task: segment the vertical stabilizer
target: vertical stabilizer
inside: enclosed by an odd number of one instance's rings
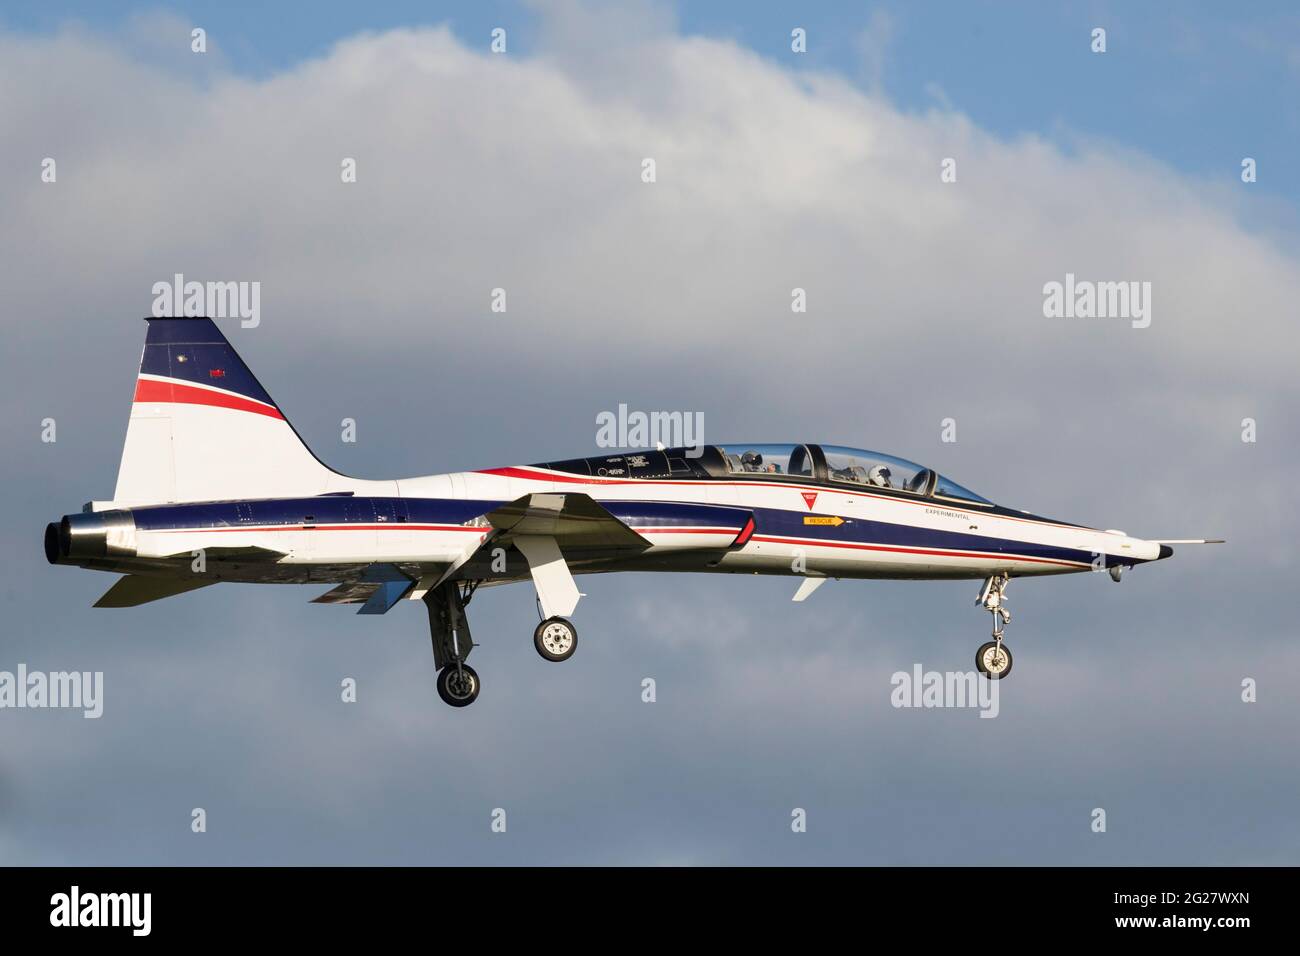
[[[313,455],[216,325],[208,318],[150,318],[114,498],[118,508],[161,503],[315,495],[349,486],[351,481],[327,468]]]

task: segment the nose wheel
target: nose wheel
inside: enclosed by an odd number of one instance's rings
[[[1010,672],[1012,665],[1012,656],[1007,646],[1000,641],[991,641],[982,645],[978,650],[976,660],[978,670],[991,680],[1000,680]]]
[[[1001,573],[988,577],[975,603],[993,614],[992,640],[982,645],[977,652],[976,659],[977,669],[991,680],[1001,680],[1011,672],[1013,660],[1010,650],[1003,641],[1005,626],[1011,621],[1011,614],[1005,606],[1005,594],[1009,581],[1009,574]]]

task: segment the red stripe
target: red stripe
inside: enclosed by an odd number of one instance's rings
[[[637,528],[633,527],[634,531],[647,534],[711,534],[715,535],[726,534],[733,534],[735,529],[731,528],[689,529],[647,527]]]
[[[1072,567],[1087,567],[1085,562],[1074,562],[1014,555],[995,552],[964,552],[863,544],[846,542],[820,541],[755,535],[753,540],[809,546],[818,546],[913,554],[984,559],[991,558],[1002,558],[1015,561],[1051,564]]]
[[[622,484],[641,483],[640,481],[597,478],[547,474],[514,467],[497,468],[481,470],[477,473],[506,477],[542,481],[551,481],[559,483],[600,484]]]
[[[431,530],[487,533],[494,529],[487,527],[427,525],[401,522],[392,523],[362,524],[339,526],[332,525],[320,526],[313,524],[304,525],[300,524],[272,526],[229,527],[158,529],[163,533],[201,533],[283,531],[314,530],[319,531],[388,530]]]
[[[203,405],[257,413],[281,420],[285,420],[279,410],[274,407],[239,396],[172,382],[140,378],[137,384],[134,401],[138,403],[149,403],[153,402]]]

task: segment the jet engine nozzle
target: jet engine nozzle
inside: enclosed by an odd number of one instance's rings
[[[134,518],[129,510],[113,510],[101,512],[65,515],[58,524],[50,523],[45,530],[44,546],[47,559],[50,563],[77,563],[81,560],[136,555],[135,526]]]

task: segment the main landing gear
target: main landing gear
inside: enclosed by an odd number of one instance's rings
[[[1009,574],[1001,573],[990,576],[985,582],[976,603],[993,614],[993,640],[982,645],[977,652],[976,661],[978,670],[991,680],[1001,680],[1010,673],[1013,661],[1010,650],[1003,642],[1004,627],[1011,621],[1011,615],[1004,605],[1006,588],[1009,582]]]
[[[464,608],[477,588],[477,583],[446,582],[426,592],[423,598],[429,615],[433,655],[438,675],[436,684],[439,695],[446,704],[455,707],[464,707],[474,702],[480,691],[481,683],[477,674],[465,661],[474,646]]]
[[[576,650],[576,630],[571,622],[561,617],[551,617],[541,622],[536,629],[534,635],[535,647],[541,657],[550,662],[561,662],[569,659]]]
[[[433,655],[437,672],[437,691],[443,701],[452,707],[466,707],[477,699],[482,683],[475,670],[465,662],[475,644],[471,636],[465,608],[477,589],[479,582],[446,582],[426,592],[423,598],[429,615]],[[540,622],[534,633],[534,646],[546,661],[559,662],[568,660],[576,650],[577,637],[575,625],[563,617],[554,616]]]

